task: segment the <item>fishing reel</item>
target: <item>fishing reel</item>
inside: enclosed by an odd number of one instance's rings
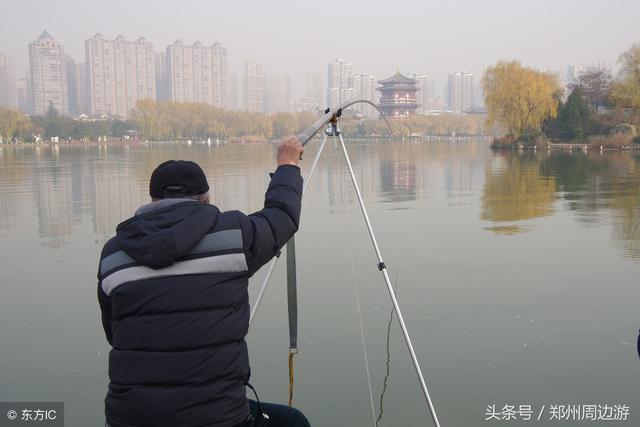
[[[325,130],[325,134],[329,136],[337,136],[341,133],[338,127],[338,121],[342,114],[342,108],[338,108],[338,109],[333,116],[330,121],[329,121]],[[325,114],[330,112],[330,108],[325,110]]]
[[[325,134],[329,136],[336,136],[340,135],[341,132],[338,126],[337,127],[337,123],[331,123],[326,127],[325,132]]]

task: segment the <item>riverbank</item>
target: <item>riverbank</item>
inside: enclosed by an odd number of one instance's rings
[[[35,142],[28,142],[22,141],[0,144],[0,147],[7,146],[27,146],[36,147],[59,146],[90,146],[113,145],[128,145],[137,144],[160,143],[183,143],[187,145],[192,144],[204,144],[213,145],[223,143],[265,143],[270,141],[266,139],[257,137],[248,137],[246,138],[237,138],[206,140],[199,139],[197,140],[153,140],[127,139],[117,139],[101,141],[90,141],[77,140],[54,142],[47,141]]]
[[[638,136],[634,138],[630,136],[617,134],[618,135],[600,135],[588,137],[586,140],[577,140],[565,142],[553,141],[540,136],[533,141],[526,141],[504,142],[499,139],[494,139],[491,145],[491,149],[500,150],[504,149],[511,150],[564,150],[568,151],[579,150],[585,151],[590,150],[604,151],[609,150],[626,151],[631,150],[635,151],[640,149],[640,140]]]
[[[248,137],[235,137],[223,139],[167,140],[154,140],[116,139],[104,141],[89,141],[77,140],[54,142],[46,141],[42,142],[27,142],[21,141],[14,143],[8,143],[0,144],[0,147],[5,146],[86,146],[107,145],[130,144],[149,144],[176,143],[214,145],[225,143],[239,144],[252,143],[275,143],[281,141],[281,139],[268,139],[260,137],[250,136]],[[466,142],[482,140],[489,142],[492,137],[484,135],[409,135],[405,136],[387,135],[378,135],[376,136],[345,136],[345,139],[353,140],[372,141],[391,141],[432,142]]]

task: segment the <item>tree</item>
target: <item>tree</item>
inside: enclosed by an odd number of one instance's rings
[[[301,133],[309,127],[315,122],[317,118],[317,114],[307,111],[303,111],[296,114],[298,127],[296,131],[297,135]]]
[[[19,111],[11,108],[0,107],[0,142],[8,142],[16,138],[22,140],[24,140],[29,137],[33,126],[29,118]]]
[[[548,136],[558,138],[564,140],[585,139],[590,132],[591,124],[591,111],[585,100],[582,87],[577,86],[572,92],[565,103],[560,105],[556,119],[550,121],[547,127],[546,132]]]
[[[617,104],[623,107],[631,108],[636,111],[640,110],[640,43],[634,45],[620,56],[619,60],[620,68],[617,81],[614,85],[613,90],[613,97]]]
[[[582,95],[592,111],[596,112],[601,108],[610,108],[612,105],[612,99],[613,77],[609,72],[595,68],[591,68],[580,74],[575,84],[571,86],[572,90],[578,87],[582,89]]]
[[[64,119],[59,113],[51,102],[46,113],[44,126],[45,132],[45,137],[49,138],[52,137],[64,137]]]
[[[557,113],[558,102],[562,91],[556,77],[551,74],[524,67],[517,61],[508,62],[500,61],[494,66],[487,69],[482,81],[488,115],[488,126],[490,127],[498,123],[506,128],[507,136],[510,141],[516,141],[527,129],[539,129],[545,119],[555,117]]]
[[[110,124],[110,134],[116,137],[124,137],[127,133],[127,132],[131,130],[135,130],[135,125],[128,121],[119,120],[115,119]]]
[[[273,136],[277,138],[283,138],[281,137],[292,136],[296,132],[297,128],[297,123],[296,116],[290,113],[284,112],[279,112],[281,113],[276,113],[271,117],[271,121],[273,126]]]

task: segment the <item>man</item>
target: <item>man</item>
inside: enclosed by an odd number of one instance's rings
[[[283,142],[278,149],[278,166],[266,191],[264,209],[250,215],[235,211],[221,212],[209,202],[209,188],[204,172],[196,163],[185,161],[169,161],[157,166],[150,179],[151,203],[140,207],[133,217],[118,225],[116,235],[103,247],[98,274],[98,295],[106,337],[112,348],[109,359],[110,385],[105,401],[106,421],[110,427],[215,426],[309,426],[306,418],[297,410],[280,405],[264,404],[247,399],[245,385],[249,386],[250,371],[245,339],[249,320],[248,279],[280,250],[298,229],[301,206],[302,180],[297,164],[304,149],[296,138]]]

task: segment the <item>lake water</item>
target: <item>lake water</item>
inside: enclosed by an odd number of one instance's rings
[[[629,426],[640,425],[640,363],[636,349],[640,313],[640,157],[629,152],[573,153],[492,152],[485,141],[454,143],[347,141],[359,182],[442,426],[459,427],[494,425],[608,425],[613,423],[550,421],[552,405],[629,405]],[[275,159],[275,145],[267,144],[168,144],[0,147],[0,401],[65,401],[67,426],[102,426],[109,346],[102,331],[96,297],[96,269],[101,245],[112,236],[116,225],[147,201],[149,173],[161,162],[172,157],[199,161],[209,178],[212,201],[222,209],[259,210]],[[314,426],[373,426],[356,295],[358,291],[376,415],[381,426],[432,425],[396,319],[388,330],[391,306],[341,154],[329,142],[304,200],[301,230],[297,236],[300,312],[300,353],[296,359],[295,404],[305,412]],[[280,263],[248,338],[254,383],[263,401],[286,402],[288,382],[287,352],[288,342],[284,262]],[[542,410],[541,422],[485,421],[489,404],[501,411],[505,405],[531,405],[534,420]],[[302,166],[305,177],[319,142],[309,144]],[[265,275],[265,268],[251,280],[252,302]]]

